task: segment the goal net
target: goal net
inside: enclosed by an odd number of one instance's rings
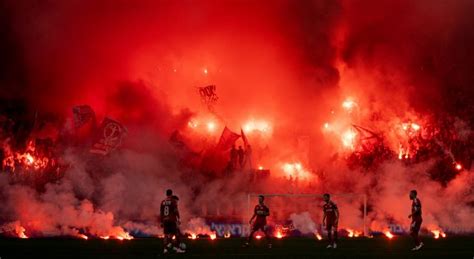
[[[270,208],[270,215],[268,218],[269,225],[273,226],[275,236],[282,236],[289,235],[291,233],[304,236],[313,235],[320,239],[322,233],[326,233],[326,229],[322,226],[323,216],[323,194],[301,194],[279,193],[249,193],[247,196],[247,214],[249,219],[252,216],[254,207],[258,202],[258,196],[263,195],[265,198],[265,204]],[[347,193],[345,194],[331,194],[331,200],[337,204],[340,215],[338,225],[338,231],[344,236],[351,237],[368,236],[367,225],[367,198],[366,194]]]

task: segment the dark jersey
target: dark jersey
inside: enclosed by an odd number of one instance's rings
[[[326,216],[327,219],[330,220],[335,220],[337,217],[337,213],[338,209],[336,204],[334,202],[330,201],[323,205],[323,211]]]
[[[422,215],[422,206],[420,200],[418,198],[414,198],[412,202],[412,218],[415,219],[421,219]]]
[[[173,197],[167,197],[166,199],[161,202],[160,211],[160,217],[162,222],[167,221],[177,222],[179,217],[177,202]]]
[[[256,224],[266,224],[266,217],[269,216],[270,212],[268,207],[265,205],[263,205],[257,204],[254,209],[254,213],[256,216]]]

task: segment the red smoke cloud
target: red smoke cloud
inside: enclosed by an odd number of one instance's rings
[[[346,163],[352,152],[342,147],[338,130],[326,135],[323,123],[336,124],[343,132],[354,123],[385,134],[388,147],[398,155],[399,135],[394,129],[408,120],[418,122],[423,129],[448,117],[457,123],[452,131],[471,139],[472,117],[468,112],[472,107],[473,32],[472,1],[416,1],[172,1],[51,1],[42,4],[25,1],[6,1],[1,9],[0,54],[7,57],[0,62],[0,97],[4,102],[1,113],[20,121],[33,120],[35,112],[56,114],[61,133],[70,131],[70,109],[76,104],[90,104],[100,118],[109,116],[123,123],[130,132],[121,150],[98,162],[76,148],[62,148],[59,156],[71,166],[59,183],[49,183],[43,192],[37,192],[28,187],[2,184],[0,191],[8,206],[1,210],[0,222],[20,222],[31,232],[37,231],[41,235],[62,235],[88,227],[92,235],[108,235],[121,226],[154,234],[158,233],[155,220],[159,202],[165,189],[172,188],[180,195],[185,219],[201,216],[213,203],[224,212],[243,211],[242,197],[249,191],[258,192],[367,193],[372,209],[369,214],[373,229],[383,230],[390,221],[407,225],[408,204],[407,191],[417,188],[425,205],[427,223],[452,229],[474,231],[469,218],[472,213],[472,175],[467,170],[442,181],[432,175],[437,156],[407,166],[396,158],[382,160],[373,167],[351,166]],[[236,132],[248,125],[269,129],[247,133],[253,147],[255,164],[272,170],[272,178],[248,188],[248,180],[238,175],[223,178],[179,164],[186,155],[175,151],[168,140],[177,129],[194,154],[204,155],[215,144],[225,124]],[[360,202],[340,199],[341,225],[360,229]],[[284,201],[273,200],[276,220],[287,220],[292,213],[308,211],[317,219],[320,208],[308,208],[307,202],[295,201],[298,211],[284,211]],[[219,99],[212,112],[200,101],[197,87],[216,84]],[[341,104],[349,96],[357,103],[357,111],[347,115]],[[69,222],[63,218],[85,214],[86,221]],[[310,179],[289,182],[286,178],[297,174]],[[457,159],[457,153],[441,144],[443,152]],[[190,119],[205,126],[189,127]],[[86,225],[90,218],[97,219],[98,225]],[[208,122],[215,124],[215,131],[208,131]],[[189,164],[199,164],[199,158]]]

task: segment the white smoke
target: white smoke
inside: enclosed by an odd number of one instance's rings
[[[315,234],[318,232],[316,223],[313,221],[309,212],[303,212],[298,214],[296,213],[291,214],[290,217],[294,227],[299,230],[302,234]]]

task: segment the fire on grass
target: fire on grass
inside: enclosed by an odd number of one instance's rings
[[[383,232],[385,236],[389,239],[393,239],[394,237],[394,235],[388,230],[386,230]]]
[[[350,238],[358,237],[362,235],[362,232],[360,231],[355,230],[351,229],[346,229],[347,233],[348,232],[347,236]]]
[[[78,229],[72,228],[64,232],[62,236],[67,236],[87,240],[91,238],[98,238],[106,240],[110,239],[121,240],[132,240],[134,237],[120,227],[116,227],[109,231],[108,231],[106,235],[100,235],[89,233],[80,233]],[[0,226],[0,234],[2,235],[24,239],[31,238],[27,235],[28,231],[20,222],[16,221],[14,222],[8,223]],[[32,238],[39,237],[44,237],[43,235],[39,236],[33,235]],[[35,230],[30,230],[30,233],[35,233]]]
[[[72,233],[69,235],[81,239],[88,240],[91,238],[99,238],[105,240],[132,240],[134,237],[127,232],[118,228],[118,230],[108,235],[104,235],[96,236],[92,234],[88,235],[81,233]],[[30,237],[26,233],[26,229],[18,222],[13,222],[2,226],[0,232],[17,238],[26,239]],[[199,233],[192,232],[190,233],[186,233],[187,238],[192,240],[201,239],[216,240],[217,236],[215,232]],[[446,233],[440,228],[436,226],[428,226],[427,231],[432,234],[434,239],[439,239],[447,237]],[[283,229],[277,227],[273,233],[273,238],[282,239],[289,236],[289,233]],[[347,238],[357,238],[363,236],[361,231],[348,228],[343,230],[347,232]],[[383,235],[390,240],[396,236],[388,228],[387,230],[382,231]],[[314,237],[318,240],[322,240],[323,236],[317,231],[314,231]],[[227,231],[223,237],[226,238],[230,238],[231,234]],[[255,237],[258,240],[262,238],[262,234],[258,233]]]
[[[213,240],[217,239],[217,237],[216,233],[212,232],[210,233],[187,233],[184,235],[188,237],[187,238],[192,240],[201,239],[208,239]],[[231,237],[230,236],[230,233],[226,233],[224,237],[227,238]]]
[[[445,232],[440,228],[436,226],[430,226],[426,229],[428,232],[428,233],[432,234],[433,238],[435,239],[446,238],[447,236]],[[383,233],[388,239],[393,239],[395,236],[391,231],[387,229],[388,230],[384,230]]]
[[[4,236],[14,237],[18,238],[25,239],[29,238],[27,234],[26,235],[26,230],[23,226],[19,221],[15,221],[15,222],[8,223],[3,225],[0,225],[0,235],[6,235]]]
[[[322,240],[323,239],[321,234],[320,234],[317,232],[314,233],[316,239],[318,240]]]
[[[428,231],[432,234],[435,239],[446,238],[447,236],[445,232],[439,227],[435,225],[429,225],[428,227]]]
[[[431,230],[431,233],[433,233],[435,239],[439,239],[440,237],[442,238],[446,238],[446,234],[441,230]]]

